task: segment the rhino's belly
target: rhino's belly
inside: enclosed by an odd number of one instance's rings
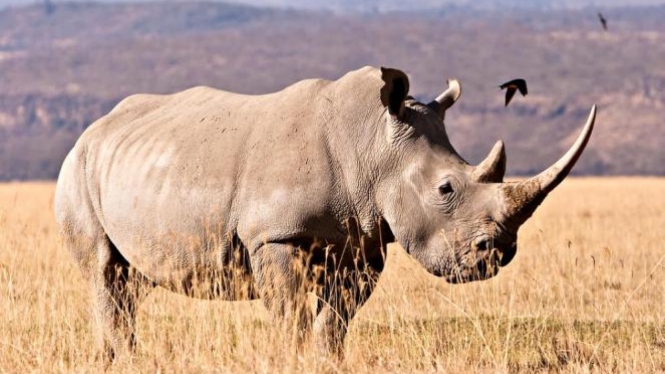
[[[223,188],[208,190],[197,189],[162,191],[152,190],[148,184],[127,189],[122,193],[110,193],[103,195],[101,200],[103,223],[106,233],[122,255],[135,269],[159,285],[172,290],[203,298],[221,297],[228,299],[240,299],[242,295],[251,293],[251,274],[246,251],[234,234],[235,230],[229,222],[229,205],[226,201]]]
[[[249,297],[253,290],[249,260],[245,248],[236,241],[223,235],[199,234],[192,232],[174,232],[164,235],[147,235],[139,230],[129,230],[118,238],[114,230],[109,230],[109,236],[116,245],[118,250],[131,265],[158,285],[173,291],[201,298],[245,299]]]

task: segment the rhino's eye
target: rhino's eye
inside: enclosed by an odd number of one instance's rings
[[[448,182],[441,184],[438,189],[440,195],[445,196],[443,195],[447,195],[453,192],[453,190],[452,185]]]

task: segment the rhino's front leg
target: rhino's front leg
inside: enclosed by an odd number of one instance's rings
[[[347,331],[348,323],[350,319],[347,310],[339,310],[331,305],[320,301],[320,305],[318,313],[314,322],[313,331],[313,339],[315,348],[324,355],[343,357],[343,347],[344,341]]]
[[[306,262],[300,255],[298,250],[291,245],[278,243],[266,243],[251,255],[251,262],[254,279],[261,298],[285,333],[290,342],[297,350],[310,335],[313,318],[312,310],[308,306],[307,293],[310,289],[309,272]]]
[[[317,313],[313,328],[313,337],[316,348],[324,354],[343,358],[344,342],[350,321],[369,298],[381,272],[369,267],[364,270],[338,271],[334,276],[325,286],[319,298]]]

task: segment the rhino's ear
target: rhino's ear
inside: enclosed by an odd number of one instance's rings
[[[409,82],[405,73],[399,70],[390,68],[381,67],[382,79],[385,83],[380,92],[383,105],[387,107],[390,114],[394,116],[400,116],[404,107],[404,102],[408,94],[409,88]]]

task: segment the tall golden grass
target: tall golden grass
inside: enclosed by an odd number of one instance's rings
[[[343,362],[329,361],[312,351],[294,352],[285,347],[261,302],[214,302],[191,299],[162,290],[154,291],[138,311],[138,352],[130,359],[105,368],[112,372],[454,372],[665,372],[665,179],[647,178],[570,179],[557,189],[519,233],[518,256],[492,280],[462,285],[450,285],[426,273],[396,245],[390,246],[388,265],[372,298],[351,323]],[[106,367],[95,359],[88,286],[61,242],[53,216],[53,183],[18,183],[0,185],[0,372],[96,372]]]

